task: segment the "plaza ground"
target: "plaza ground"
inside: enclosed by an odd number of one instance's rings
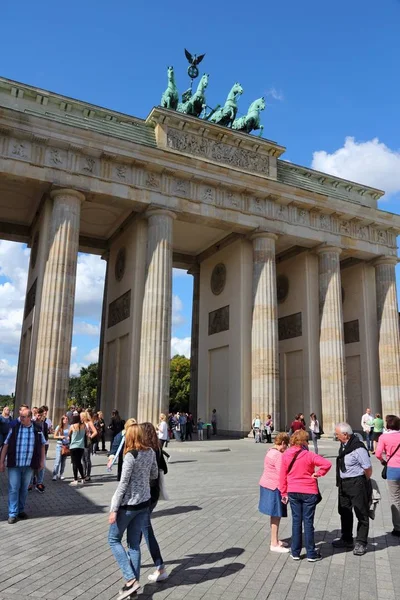
[[[374,521],[370,521],[370,541],[367,555],[357,558],[350,552],[333,550],[330,542],[339,534],[334,467],[320,483],[323,499],[317,510],[315,523],[316,541],[325,560],[314,564],[302,560],[294,563],[289,556],[270,553],[268,519],[258,512],[258,484],[267,445],[254,444],[251,440],[213,440],[181,444],[174,442],[168,447],[171,457],[167,482],[170,501],[159,503],[153,518],[153,524],[170,577],[161,584],[147,584],[147,576],[154,570],[147,549],[143,546],[140,600],[179,600],[184,598],[214,600],[299,600],[306,599],[355,600],[394,600],[400,597],[400,540],[391,536],[392,526],[385,482],[380,477],[381,465],[373,458],[374,471],[382,496]],[[20,600],[39,598],[46,600],[110,600],[116,598],[123,579],[107,545],[107,516],[110,499],[116,486],[115,474],[106,474],[106,455],[95,456],[91,483],[82,488],[71,488],[66,482],[52,482],[50,472],[46,474],[46,492],[42,495],[35,491],[30,492],[26,508],[32,519],[10,526],[7,522],[7,481],[5,475],[0,475],[0,600]],[[338,445],[328,439],[320,443],[321,453],[334,462]],[[281,539],[290,540],[291,522],[290,517],[282,521]],[[53,466],[54,448],[52,444],[49,454],[48,469]],[[66,476],[72,477],[69,463]]]

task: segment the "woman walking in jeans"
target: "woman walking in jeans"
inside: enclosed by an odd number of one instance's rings
[[[299,560],[302,547],[302,526],[304,522],[304,533],[307,558],[308,562],[316,562],[322,558],[315,548],[314,535],[314,517],[319,494],[317,478],[325,475],[330,469],[332,465],[328,460],[308,450],[308,434],[303,430],[298,430],[290,438],[290,448],[283,454],[279,488],[282,495],[282,501],[286,503],[289,499],[292,514],[292,531],[291,554],[292,559]],[[318,472],[314,470],[318,467]]]
[[[109,517],[110,527],[108,537],[109,545],[125,579],[125,583],[119,593],[118,600],[123,600],[139,589],[140,565],[141,556],[140,549],[141,536],[148,519],[151,495],[150,490],[150,479],[157,479],[159,475],[155,452],[146,444],[142,426],[133,425],[126,431],[125,440],[124,459],[121,479],[111,501]],[[121,540],[126,530],[128,551],[123,547]]]
[[[160,477],[163,476],[159,474],[157,478],[151,481],[150,488],[151,495],[150,508],[143,531],[146,542],[148,548],[156,569],[153,573],[148,576],[149,581],[154,582],[162,581],[168,578],[168,574],[165,568],[158,543],[154,533],[151,521],[151,514],[155,508],[158,502],[160,494]],[[146,445],[152,448],[155,453],[159,472],[162,470],[164,475],[167,474],[168,470],[164,457],[164,452],[159,445],[159,440],[154,426],[151,423],[147,422],[141,425],[144,433]]]
[[[54,437],[57,441],[56,450],[56,456],[53,469],[53,476],[52,478],[54,481],[58,479],[64,479],[64,473],[67,455],[62,455],[62,448],[69,445],[69,439],[68,435],[69,431],[69,423],[67,415],[63,415],[61,419],[60,423],[55,430]]]
[[[82,458],[84,453],[85,443],[86,427],[81,421],[79,414],[72,417],[72,424],[69,431],[71,460],[73,471],[74,480],[69,484],[72,486],[78,486],[78,471],[80,475],[82,485],[84,482],[84,473],[82,463]]]

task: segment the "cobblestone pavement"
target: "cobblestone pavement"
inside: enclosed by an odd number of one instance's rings
[[[391,600],[400,597],[400,541],[388,534],[392,529],[386,484],[380,477],[380,464],[373,458],[375,473],[383,497],[371,526],[369,550],[364,557],[355,557],[351,552],[333,551],[330,541],[339,534],[334,469],[320,483],[323,499],[317,510],[315,526],[317,543],[324,557],[320,563],[294,562],[288,556],[269,553],[268,518],[258,513],[258,482],[267,446],[247,440],[209,441],[170,445],[171,462],[167,482],[170,500],[159,504],[153,516],[153,524],[170,576],[167,581],[157,584],[147,583],[147,576],[153,569],[147,550],[143,547],[141,580],[143,587],[139,597],[143,600],[177,600],[185,598],[214,600],[303,600],[325,599],[336,600]],[[46,600],[110,600],[116,597],[123,579],[107,545],[107,515],[109,502],[116,485],[115,477],[105,472],[106,458],[101,454],[94,457],[93,482],[82,488],[70,488],[66,482],[52,482],[50,472],[46,474],[46,492],[42,495],[35,491],[29,494],[27,506],[31,519],[14,525],[7,525],[7,480],[3,474],[0,479],[0,600],[20,600],[39,598]],[[332,441],[322,441],[321,453],[334,460],[338,447]],[[291,523],[290,518],[282,520],[281,538],[289,540]],[[49,452],[48,469],[52,468],[54,452],[54,445]],[[67,476],[72,475],[68,465]]]

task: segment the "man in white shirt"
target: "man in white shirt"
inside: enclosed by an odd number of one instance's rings
[[[365,413],[362,417],[361,422],[361,426],[366,438],[367,450],[372,451],[373,449],[372,435],[373,433],[373,426],[374,420],[371,414],[371,409],[367,408]]]

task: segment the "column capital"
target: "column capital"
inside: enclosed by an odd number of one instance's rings
[[[144,218],[148,219],[149,218],[153,216],[166,216],[172,218],[174,221],[177,217],[176,213],[170,210],[159,207],[154,207],[150,206],[143,214]]]
[[[336,246],[329,245],[325,244],[322,244],[315,249],[316,254],[331,253],[337,253],[339,256],[342,252],[342,249]]]
[[[372,265],[375,267],[382,265],[391,265],[396,266],[400,261],[400,260],[397,256],[389,255],[384,255],[377,258],[372,261]]]
[[[251,234],[250,233],[249,239],[252,241],[256,239],[263,238],[271,239],[275,241],[280,237],[276,234],[271,232],[258,230]]]
[[[85,200],[85,198],[84,194],[77,190],[68,188],[60,188],[62,189],[57,189],[53,190],[50,192],[50,196],[53,200],[55,199],[59,196],[71,196],[78,199],[82,204]]]
[[[198,264],[194,264],[187,272],[187,274],[194,276],[199,274],[200,272],[200,265]]]

